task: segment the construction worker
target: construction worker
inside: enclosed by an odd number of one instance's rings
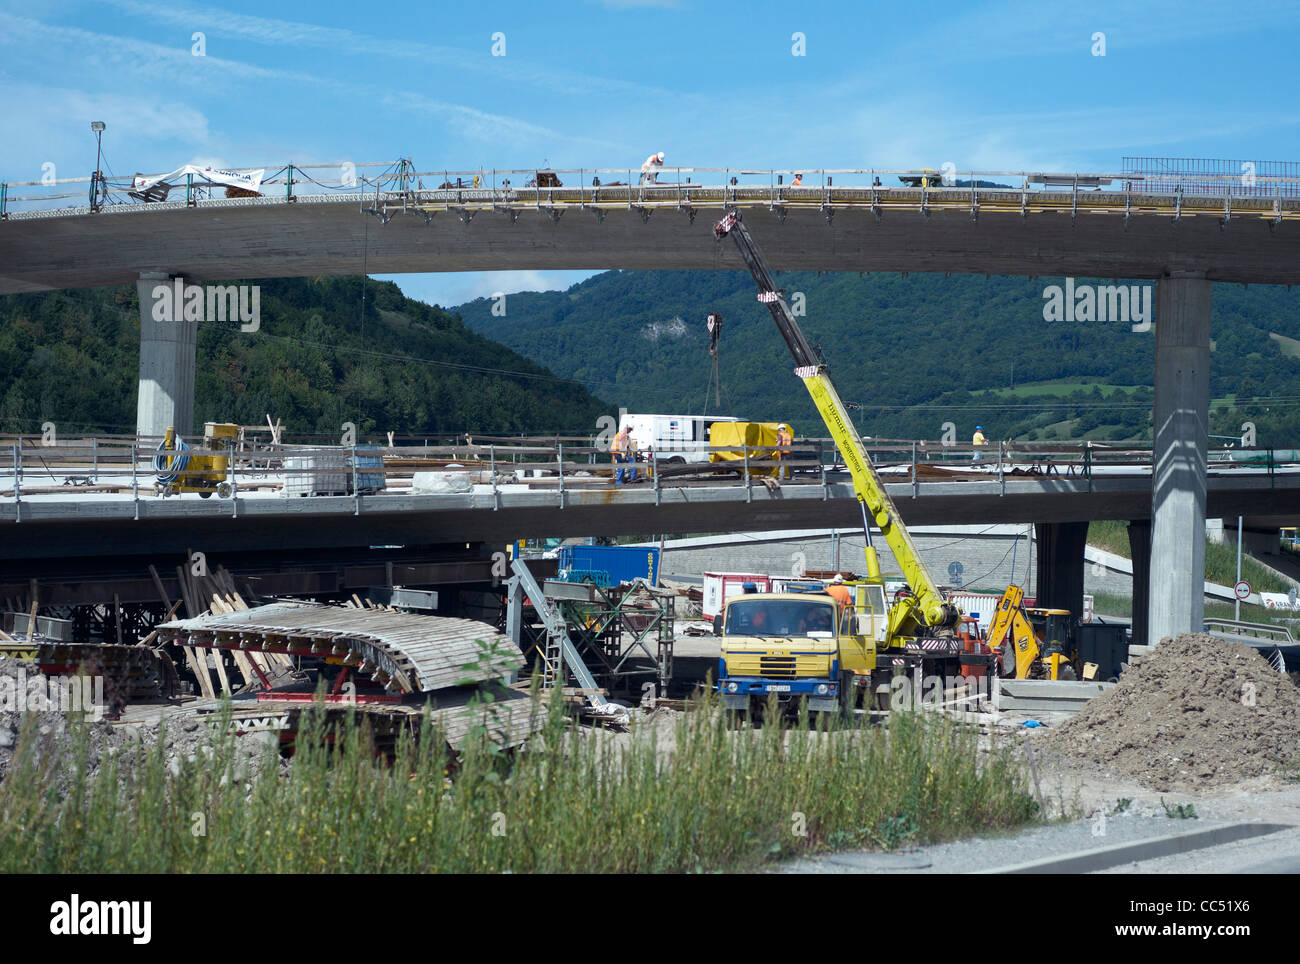
[[[631,439],[629,429],[625,425],[615,437],[611,445],[612,462],[616,465],[621,465],[634,462],[634,444]],[[620,485],[627,481],[636,482],[636,468],[626,469],[618,467],[615,474],[615,484]]]
[[[642,185],[656,183],[659,170],[663,168],[665,155],[661,150],[660,152],[650,155],[643,164],[641,170],[641,178],[640,182]]]
[[[977,461],[981,460],[981,450],[987,443],[986,439],[982,431],[982,426],[977,425],[972,440],[972,445],[974,446],[973,461]]]
[[[831,596],[843,607],[851,607],[853,603],[852,595],[848,588],[843,584],[844,580],[842,575],[837,573],[832,579],[826,590],[827,594]]]
[[[778,428],[776,439],[777,450],[776,455],[777,460],[788,460],[790,456],[790,447],[793,441],[793,437],[788,425],[781,423]],[[778,465],[778,478],[790,479],[790,469],[788,465]]]
[[[802,173],[796,173],[792,182],[792,187],[802,187]]]

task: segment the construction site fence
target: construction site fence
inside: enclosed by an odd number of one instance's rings
[[[772,201],[806,201],[840,188],[918,192],[922,199],[935,192],[964,190],[990,196],[1020,197],[1023,193],[1108,191],[1138,196],[1195,196],[1276,200],[1300,200],[1300,167],[1289,163],[1220,161],[1216,166],[1188,159],[1186,165],[1143,163],[1158,160],[1125,158],[1125,170],[1110,172],[987,171],[921,168],[773,168],[664,166],[643,182],[640,166],[546,169],[419,169],[409,158],[386,162],[263,165],[239,168],[240,172],[271,170],[256,193],[209,181],[200,175],[186,174],[183,183],[167,184],[162,194],[146,195],[134,186],[134,176],[51,178],[0,183],[0,218],[51,213],[94,213],[135,205],[292,202],[304,199],[354,198],[372,203],[458,201],[538,203],[576,190],[580,201],[598,202],[600,194],[621,189],[630,202],[632,189],[651,192],[705,190],[734,200],[739,189],[750,199],[755,188],[769,193]]]

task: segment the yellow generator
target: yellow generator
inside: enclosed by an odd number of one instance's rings
[[[201,498],[209,498],[214,492],[221,498],[230,498],[233,493],[233,486],[228,479],[231,447],[238,436],[239,428],[236,424],[207,422],[205,426],[202,447],[190,448],[175,431],[174,427],[169,427],[154,459],[154,467],[157,473],[156,494],[163,496],[197,491]]]

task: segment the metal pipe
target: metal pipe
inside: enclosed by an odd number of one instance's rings
[[[1236,567],[1236,584],[1240,584],[1242,580],[1242,516],[1238,515]],[[1241,600],[1234,589],[1234,620],[1240,621],[1240,610]]]

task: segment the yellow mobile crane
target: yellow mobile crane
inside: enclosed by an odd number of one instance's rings
[[[795,374],[801,378],[847,465],[862,512],[866,546],[867,585],[856,587],[854,612],[837,621],[833,634],[798,628],[822,622],[815,611],[805,616],[791,608],[789,597],[738,597],[729,603],[723,623],[724,633],[718,685],[726,706],[741,710],[743,701],[769,693],[806,695],[812,709],[831,709],[834,702],[846,707],[851,675],[872,675],[881,649],[932,660],[953,659],[962,646],[956,630],[961,613],[940,591],[875,470],[822,361],[807,341],[737,211],[733,210],[714,226],[715,239],[732,238],[758,287],[758,301],[766,304],[795,362]],[[913,594],[898,597],[884,614],[883,578],[870,532],[873,523],[889,546]],[[764,605],[773,614],[763,613],[763,627],[755,628]],[[780,624],[779,636],[765,628],[773,623]]]

